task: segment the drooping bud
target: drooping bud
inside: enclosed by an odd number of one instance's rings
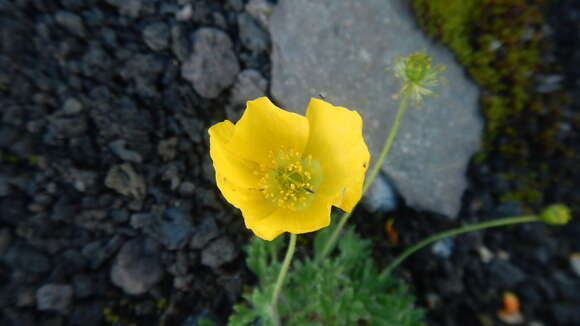
[[[562,225],[566,224],[570,221],[571,217],[570,210],[566,205],[562,204],[554,204],[546,208],[541,212],[540,217],[543,222],[547,224],[558,225]]]

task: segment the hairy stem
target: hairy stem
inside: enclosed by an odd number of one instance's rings
[[[540,217],[533,215],[535,216],[525,216],[511,217],[488,221],[472,225],[468,225],[435,234],[420,241],[407,249],[402,253],[385,268],[379,277],[380,280],[383,280],[398,266],[409,256],[418,250],[434,242],[447,237],[478,230],[495,227],[517,224],[531,222],[541,222]]]
[[[288,271],[289,266],[295,251],[297,236],[296,234],[291,233],[290,238],[285,257],[278,275],[270,305],[271,316],[273,323],[277,326],[281,325],[277,311],[277,304],[283,285],[285,279]]]
[[[395,137],[398,132],[402,118],[407,108],[410,95],[407,91],[399,105],[398,111],[394,122],[387,137],[379,157],[370,172],[369,176],[364,184],[362,195],[364,195],[378,174],[381,168],[383,163],[388,156],[391,147]],[[327,241],[320,257],[320,260],[324,259],[332,250],[341,232],[351,215],[351,212],[344,212],[339,222],[328,241]]]

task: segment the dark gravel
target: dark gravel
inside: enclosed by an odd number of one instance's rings
[[[216,192],[208,152],[206,131],[210,124],[225,118],[226,112],[239,112],[242,102],[267,88],[269,35],[245,9],[245,1],[68,0],[52,1],[0,1],[0,167],[0,325],[102,325],[115,321],[157,326],[162,319],[168,325],[179,325],[203,312],[223,319],[239,296],[246,273],[239,247],[248,240],[241,219],[231,219],[232,208],[223,204]]]

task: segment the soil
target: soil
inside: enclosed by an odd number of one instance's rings
[[[248,34],[247,30],[263,29],[259,19],[248,19],[247,0],[0,0],[0,325],[193,325],[204,315],[223,322],[244,289],[255,281],[244,265],[243,247],[250,235],[237,211],[223,201],[216,189],[208,150],[207,127],[241,111],[239,99],[256,93],[237,79],[223,86],[210,75],[195,87],[206,91],[202,97],[191,84],[199,79],[180,70],[182,62],[194,64],[196,33],[202,27],[229,39],[234,57],[220,56],[229,70],[214,72],[220,74],[250,70],[268,82],[270,72],[267,33]],[[517,294],[526,325],[569,326],[580,324],[580,275],[570,267],[570,255],[580,251],[580,221],[576,219],[564,227],[545,226],[539,223],[475,232],[445,241],[416,253],[397,270],[397,274],[411,283],[419,306],[426,308],[428,325],[504,325],[496,318],[505,291]],[[374,240],[376,261],[383,265],[403,249],[432,233],[463,224],[526,213],[527,208],[513,201],[501,202],[500,195],[507,185],[498,175],[509,163],[502,157],[492,157],[481,164],[471,163],[469,188],[464,197],[461,218],[454,221],[401,205],[390,214],[371,214],[359,208],[352,221],[361,233]],[[558,89],[572,99],[561,110],[564,122],[557,138],[573,147],[580,145],[579,37],[580,3],[573,0],[561,0],[545,13],[551,46],[544,52],[545,59],[558,62],[557,74],[563,77]],[[563,160],[545,155],[544,162],[558,169],[566,192],[555,189],[543,199],[544,206],[565,198],[579,206],[580,158],[576,156]],[[393,217],[400,242],[394,245],[382,228],[388,217]]]

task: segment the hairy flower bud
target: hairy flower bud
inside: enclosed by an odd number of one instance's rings
[[[437,75],[445,69],[443,65],[432,66],[432,58],[424,52],[415,52],[406,57],[398,57],[395,59],[394,68],[395,77],[399,78],[403,84],[401,90],[394,96],[397,98],[402,94],[407,94],[419,104],[422,103],[423,96],[436,96],[435,92],[427,87],[437,87],[444,82],[444,78]]]
[[[547,224],[560,225],[567,224],[571,218],[570,210],[566,205],[562,204],[555,204],[546,208],[541,212],[540,217],[543,222]]]

